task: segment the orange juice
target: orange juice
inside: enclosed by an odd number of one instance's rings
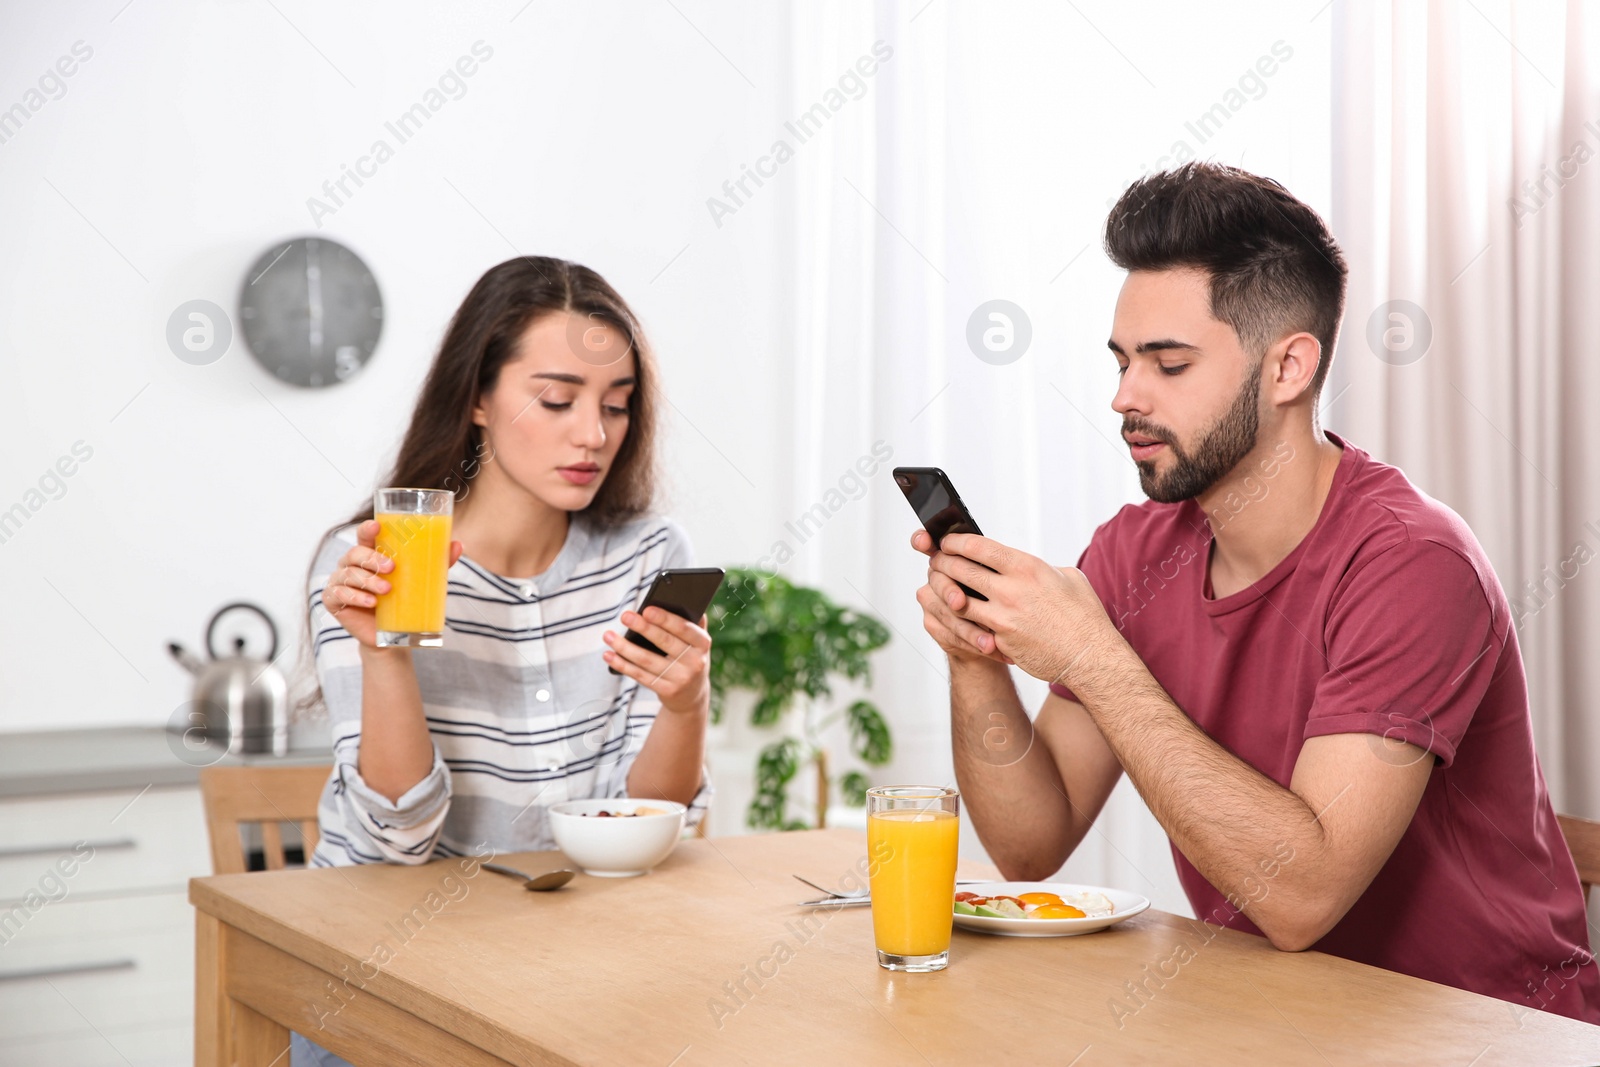
[[[377,550],[395,561],[394,569],[383,577],[393,585],[390,592],[377,596],[376,623],[378,631],[408,634],[443,634],[452,519],[450,515],[379,513],[375,517],[381,526],[375,542]]]
[[[954,887],[958,853],[959,816],[949,811],[894,810],[873,812],[868,817],[869,856],[884,857],[870,878],[871,907],[877,950],[898,956],[923,957],[948,951],[951,940]]]

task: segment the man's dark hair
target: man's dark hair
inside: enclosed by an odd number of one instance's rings
[[[1344,306],[1347,270],[1342,252],[1320,216],[1276,181],[1225,165],[1198,161],[1142,178],[1131,185],[1113,207],[1106,222],[1104,242],[1109,259],[1127,271],[1156,271],[1187,267],[1204,270],[1210,275],[1211,314],[1234,328],[1247,350],[1263,351],[1291,332],[1308,331],[1321,342],[1321,357],[1311,385],[1312,396],[1320,391],[1329,367]]]

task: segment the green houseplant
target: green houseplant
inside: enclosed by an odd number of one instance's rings
[[[800,712],[799,736],[786,736],[764,747],[757,758],[755,796],[746,812],[747,826],[763,829],[800,829],[811,824],[789,814],[788,788],[803,768],[815,767],[817,790],[816,826],[824,826],[830,794],[835,787],[846,804],[862,806],[869,782],[860,768],[830,778],[829,755],[821,736],[842,717],[848,723],[852,755],[870,767],[885,764],[892,756],[892,739],[880,711],[868,700],[856,700],[843,709],[827,713],[821,702],[832,696],[833,680],[870,681],[870,654],[888,643],[889,629],[877,618],[836,604],[820,590],[796,585],[783,578],[749,569],[731,568],[707,615],[714,642],[711,671],[712,719],[720,722],[729,690],[746,688],[757,695],[750,717],[753,725],[774,728],[794,709]]]

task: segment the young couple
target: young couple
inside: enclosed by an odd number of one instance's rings
[[[1099,529],[1075,568],[1062,568],[979,535],[913,536],[930,565],[919,597],[928,631],[949,656],[956,770],[971,821],[1007,878],[1048,878],[1082,840],[1124,771],[1170,836],[1180,876],[1197,914],[1294,950],[1310,947],[1542,1009],[1600,1022],[1600,981],[1588,944],[1583,902],[1533,751],[1523,670],[1506,598],[1480,546],[1457,516],[1359,449],[1320,429],[1315,412],[1343,311],[1346,265],[1321,218],[1275,183],[1223,165],[1191,164],[1135,182],[1107,219],[1106,250],[1127,273],[1109,339],[1120,379],[1113,402],[1149,503],[1128,506]],[[444,650],[376,649],[373,607],[391,564],[375,551],[370,507],[324,540],[309,582],[317,671],[333,728],[336,768],[323,797],[316,865],[424,861],[490,844],[498,851],[551,848],[544,807],[572,797],[641,795],[680,800],[700,819],[711,791],[703,767],[711,641],[704,628],[651,608],[644,619],[627,610],[658,569],[690,563],[683,531],[650,511],[657,380],[649,346],[625,301],[592,270],[557,260],[524,256],[495,267],[476,284],[450,326],[387,484],[458,488]],[[1010,678],[1012,665],[1053,685],[1031,723]],[[621,626],[638,630],[666,652],[658,656],[618,637]]]

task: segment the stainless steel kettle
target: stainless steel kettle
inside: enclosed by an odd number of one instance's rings
[[[281,756],[287,752],[287,680],[274,664],[278,649],[278,632],[270,616],[260,607],[247,602],[236,602],[218,609],[207,625],[205,646],[211,662],[200,661],[176,642],[169,642],[168,650],[177,662],[195,675],[193,706],[196,710],[185,730],[186,744],[197,731],[204,746],[224,748],[228,754],[269,754]],[[219,623],[229,613],[242,610],[253,613],[266,623],[270,646],[264,659],[246,655],[246,638],[235,635],[230,655],[219,655],[215,644]]]

